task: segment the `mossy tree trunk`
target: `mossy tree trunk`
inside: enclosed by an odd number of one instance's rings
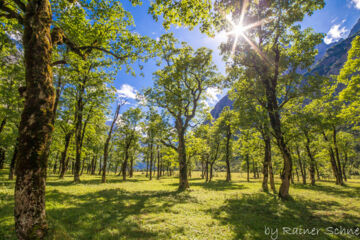
[[[14,212],[15,222],[15,229],[18,239],[40,239],[44,238],[48,228],[45,211],[45,195],[46,175],[48,155],[47,146],[50,140],[53,129],[52,121],[55,96],[55,92],[53,86],[53,82],[51,62],[51,54],[52,46],[50,28],[52,21],[52,16],[50,2],[47,0],[39,0],[35,1],[28,1],[23,22],[24,27],[23,44],[25,54],[26,84],[25,102],[20,124],[19,129],[19,140],[18,153],[15,161],[16,165],[15,204]]]

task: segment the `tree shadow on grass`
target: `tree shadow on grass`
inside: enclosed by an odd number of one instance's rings
[[[195,186],[210,190],[217,191],[236,190],[246,189],[248,188],[243,185],[240,185],[236,183],[224,181],[225,180],[215,180],[217,181],[212,181],[207,183],[205,182],[194,182],[190,181],[189,186],[190,184],[190,190],[192,186]],[[169,184],[166,185],[173,186],[178,186],[178,183],[171,183]]]
[[[51,179],[45,183],[49,186],[69,186],[79,184],[87,184],[91,185],[98,184],[103,184],[101,181],[101,177],[100,177],[96,179],[85,179],[80,181],[80,183],[73,183],[75,182],[71,179],[72,180],[62,179]],[[147,181],[144,179],[127,179],[126,181],[122,180],[123,179],[119,177],[118,179],[116,178],[111,178],[106,180],[106,183],[115,183],[130,182],[134,182]]]
[[[293,184],[292,187],[296,189],[304,189],[314,191],[323,192],[330,195],[340,196],[354,198],[360,198],[360,187],[346,186],[333,186],[315,185],[315,186],[300,184]]]
[[[47,214],[50,223],[51,229],[50,239],[82,239],[86,240],[95,239],[158,239],[162,238],[167,239],[172,234],[165,229],[154,231],[144,228],[142,222],[147,221],[146,216],[153,213],[166,213],[171,211],[171,207],[177,204],[198,201],[187,193],[183,193],[166,191],[154,192],[150,191],[136,192],[129,192],[119,189],[108,189],[93,193],[78,195],[73,195],[60,192],[55,190],[48,193],[46,197],[48,205]],[[151,224],[155,224],[162,221],[161,218],[152,220]],[[66,207],[57,207],[58,203]],[[181,232],[181,229],[176,229],[175,232]],[[54,203],[54,208],[51,207]]]
[[[328,239],[355,239],[355,236],[332,236],[335,238],[330,238],[330,236],[325,234],[327,227],[345,227],[352,228],[356,227],[360,219],[353,216],[352,218],[340,219],[334,222],[325,214],[314,214],[318,210],[326,210],[332,207],[339,207],[339,203],[332,201],[322,201],[318,202],[307,200],[296,200],[282,201],[275,197],[264,193],[258,193],[254,194],[243,194],[234,199],[230,199],[220,208],[207,210],[214,218],[219,220],[225,225],[231,225],[236,235],[233,239],[240,239],[244,240],[251,239],[257,239],[262,240],[271,239],[271,236],[265,234],[265,227],[269,227],[273,229],[279,229],[279,236],[277,239],[295,240],[300,239],[317,239],[321,240]],[[284,235],[282,228],[287,227],[294,228],[299,227],[312,229],[313,227],[322,229],[317,236],[307,235]]]
[[[243,185],[240,185],[232,182],[228,182],[223,180],[215,180],[217,181],[212,181],[207,183],[203,182],[204,183],[200,182],[191,183],[192,186],[197,186],[202,187],[202,188],[216,191],[235,190],[247,189],[248,188]]]

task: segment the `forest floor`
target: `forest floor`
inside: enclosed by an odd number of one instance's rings
[[[64,240],[121,239],[205,239],[237,239],[251,240],[282,239],[286,240],[297,239],[360,239],[354,234],[335,234],[335,228],[349,230],[360,226],[360,180],[350,179],[344,187],[336,186],[333,182],[321,181],[314,187],[297,183],[291,186],[290,190],[293,200],[281,201],[275,195],[261,192],[261,181],[252,179],[249,183],[237,173],[232,175],[233,182],[227,183],[223,181],[224,177],[220,174],[210,183],[204,183],[204,180],[196,176],[190,180],[190,190],[181,193],[177,192],[178,179],[168,177],[158,180],[149,181],[143,174],[137,173],[135,177],[124,182],[118,176],[110,175],[106,184],[100,184],[101,176],[82,175],[82,184],[73,184],[71,175],[60,181],[57,176],[48,176],[46,194],[46,211],[50,229],[48,239]],[[13,197],[14,181],[7,181],[7,170],[0,170],[0,239],[15,239],[13,215]],[[300,230],[300,228],[310,230],[305,234],[289,235],[290,231]],[[308,234],[313,228],[319,229],[314,235]],[[273,231],[273,238],[267,234],[270,227]],[[277,180],[277,189],[280,181]],[[278,238],[276,232],[278,228]]]

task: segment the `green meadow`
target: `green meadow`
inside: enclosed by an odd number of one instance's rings
[[[190,190],[183,192],[178,192],[178,179],[174,177],[165,177],[159,180],[148,180],[143,173],[136,173],[134,178],[124,182],[118,176],[110,175],[106,184],[102,184],[100,176],[83,175],[81,184],[74,184],[72,175],[66,176],[64,180],[59,180],[57,176],[49,176],[47,180],[46,203],[46,211],[49,227],[48,239],[64,240],[117,239],[200,239],[208,240],[213,239],[242,239],[246,240],[257,239],[261,240],[271,239],[271,235],[265,235],[265,226],[278,230],[278,239],[359,239],[355,234],[335,234],[335,228],[352,229],[359,227],[360,219],[360,179],[350,179],[344,187],[336,186],[333,182],[319,181],[316,186],[303,185],[295,182],[291,187],[292,201],[282,201],[276,195],[262,192],[260,180],[253,179],[249,182],[238,173],[233,173],[233,181],[229,183],[225,182],[223,173],[217,173],[213,182],[205,184],[199,173],[194,173],[190,183]],[[7,170],[1,170],[0,181],[0,239],[15,239],[13,214],[14,200],[13,202],[14,182],[7,180]],[[301,234],[300,229],[319,228],[318,235]],[[284,234],[282,227],[289,227],[294,235]],[[328,230],[329,226],[334,230],[332,235]],[[278,188],[280,182],[278,178],[276,186]]]

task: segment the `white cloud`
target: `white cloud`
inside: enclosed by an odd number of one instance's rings
[[[334,25],[333,25],[327,34],[327,35],[324,40],[324,41],[326,44],[330,44],[340,39],[340,38],[344,38],[348,32],[348,28],[347,30],[346,27],[341,27],[341,24],[336,24]]]
[[[355,8],[360,9],[360,0],[352,0],[352,1],[355,6]]]
[[[222,90],[218,88],[211,87],[206,90],[207,100],[208,105],[212,105],[216,104],[219,100],[222,94]]]
[[[127,84],[123,84],[121,87],[121,89],[117,90],[117,94],[121,97],[122,97],[130,99],[137,99],[137,91],[131,86]]]

